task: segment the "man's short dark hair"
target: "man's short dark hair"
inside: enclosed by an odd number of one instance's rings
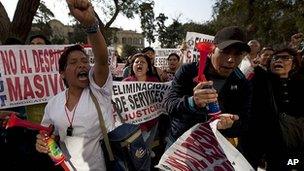
[[[47,37],[41,34],[37,34],[35,35],[34,35],[29,38],[29,42],[31,43],[33,39],[38,38],[40,38],[44,40],[46,45],[52,44],[51,43],[47,38]]]
[[[145,53],[149,51],[153,51],[151,52],[155,53],[155,50],[151,47],[146,47],[140,52]]]

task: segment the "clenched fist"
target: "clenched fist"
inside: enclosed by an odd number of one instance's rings
[[[95,24],[96,20],[94,13],[94,10],[91,3],[87,0],[66,0],[67,3],[70,10],[71,15],[73,15],[83,26],[87,27],[91,26]]]

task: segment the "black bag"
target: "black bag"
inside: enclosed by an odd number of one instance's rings
[[[90,90],[90,94],[97,109],[99,117],[101,130],[102,130],[104,138],[102,142],[102,146],[104,153],[107,170],[114,171],[124,171],[128,170],[133,171],[145,171],[150,170],[151,162],[150,152],[144,140],[139,126],[134,124],[124,123],[112,131],[108,133],[107,132],[101,110],[96,98]],[[124,121],[119,114],[118,114],[122,122]],[[108,155],[105,154],[107,151]]]
[[[284,114],[280,114],[279,121],[282,133],[283,139],[286,145],[289,150],[294,151],[304,150],[304,118],[302,117],[296,118],[287,114],[283,113]]]
[[[150,170],[151,160],[150,153],[143,138],[140,130],[137,125],[124,123],[112,131],[108,133],[110,143],[113,154],[114,160],[110,160],[109,156],[105,155],[106,160],[107,170],[123,171],[128,170],[132,171],[134,170],[143,171]],[[103,145],[104,152],[109,150]]]

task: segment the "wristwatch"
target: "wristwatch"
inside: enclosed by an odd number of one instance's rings
[[[97,20],[93,25],[90,26],[85,28],[85,32],[88,34],[90,34],[97,33],[97,32],[99,28],[99,24]]]

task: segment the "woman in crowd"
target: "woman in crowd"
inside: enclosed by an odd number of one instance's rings
[[[53,97],[47,104],[42,122],[44,126],[54,125],[54,132],[51,138],[58,138],[60,146],[66,158],[68,167],[72,170],[106,170],[103,152],[99,141],[103,138],[98,117],[98,113],[90,94],[90,90],[97,99],[103,114],[106,128],[110,131],[114,129],[114,120],[112,116],[111,99],[112,79],[108,64],[107,49],[104,38],[101,33],[98,27],[98,23],[95,17],[93,8],[90,2],[86,0],[67,0],[70,12],[85,28],[90,42],[91,43],[95,61],[95,65],[91,68],[89,64],[89,59],[83,48],[79,45],[68,47],[62,54],[59,60],[59,72],[65,84],[69,88]],[[48,148],[47,143],[48,135],[37,134],[36,149],[42,153],[48,153],[50,149]]]
[[[267,71],[260,67],[259,66],[255,68],[255,75],[253,79],[253,88],[252,111],[250,126],[250,134],[248,134],[250,144],[250,151],[245,153],[253,166],[257,166],[260,160],[264,155],[267,165],[267,170],[273,171],[287,170],[291,170],[293,166],[296,170],[302,168],[304,163],[296,165],[288,165],[289,159],[303,159],[304,145],[304,111],[302,105],[303,105],[304,89],[304,80],[296,75],[299,75],[297,68],[297,60],[295,59],[296,51],[285,46],[280,48],[275,52],[270,61],[270,70]]]
[[[133,81],[152,82],[159,82],[159,80],[152,72],[152,65],[149,57],[146,55],[142,53],[138,53],[133,56],[131,62],[132,71],[131,69],[131,75],[123,80],[124,81]],[[154,139],[156,133],[157,127],[157,119],[153,119],[149,121],[141,124],[140,123],[140,127],[143,133],[144,138],[148,146],[151,147],[151,145]]]

